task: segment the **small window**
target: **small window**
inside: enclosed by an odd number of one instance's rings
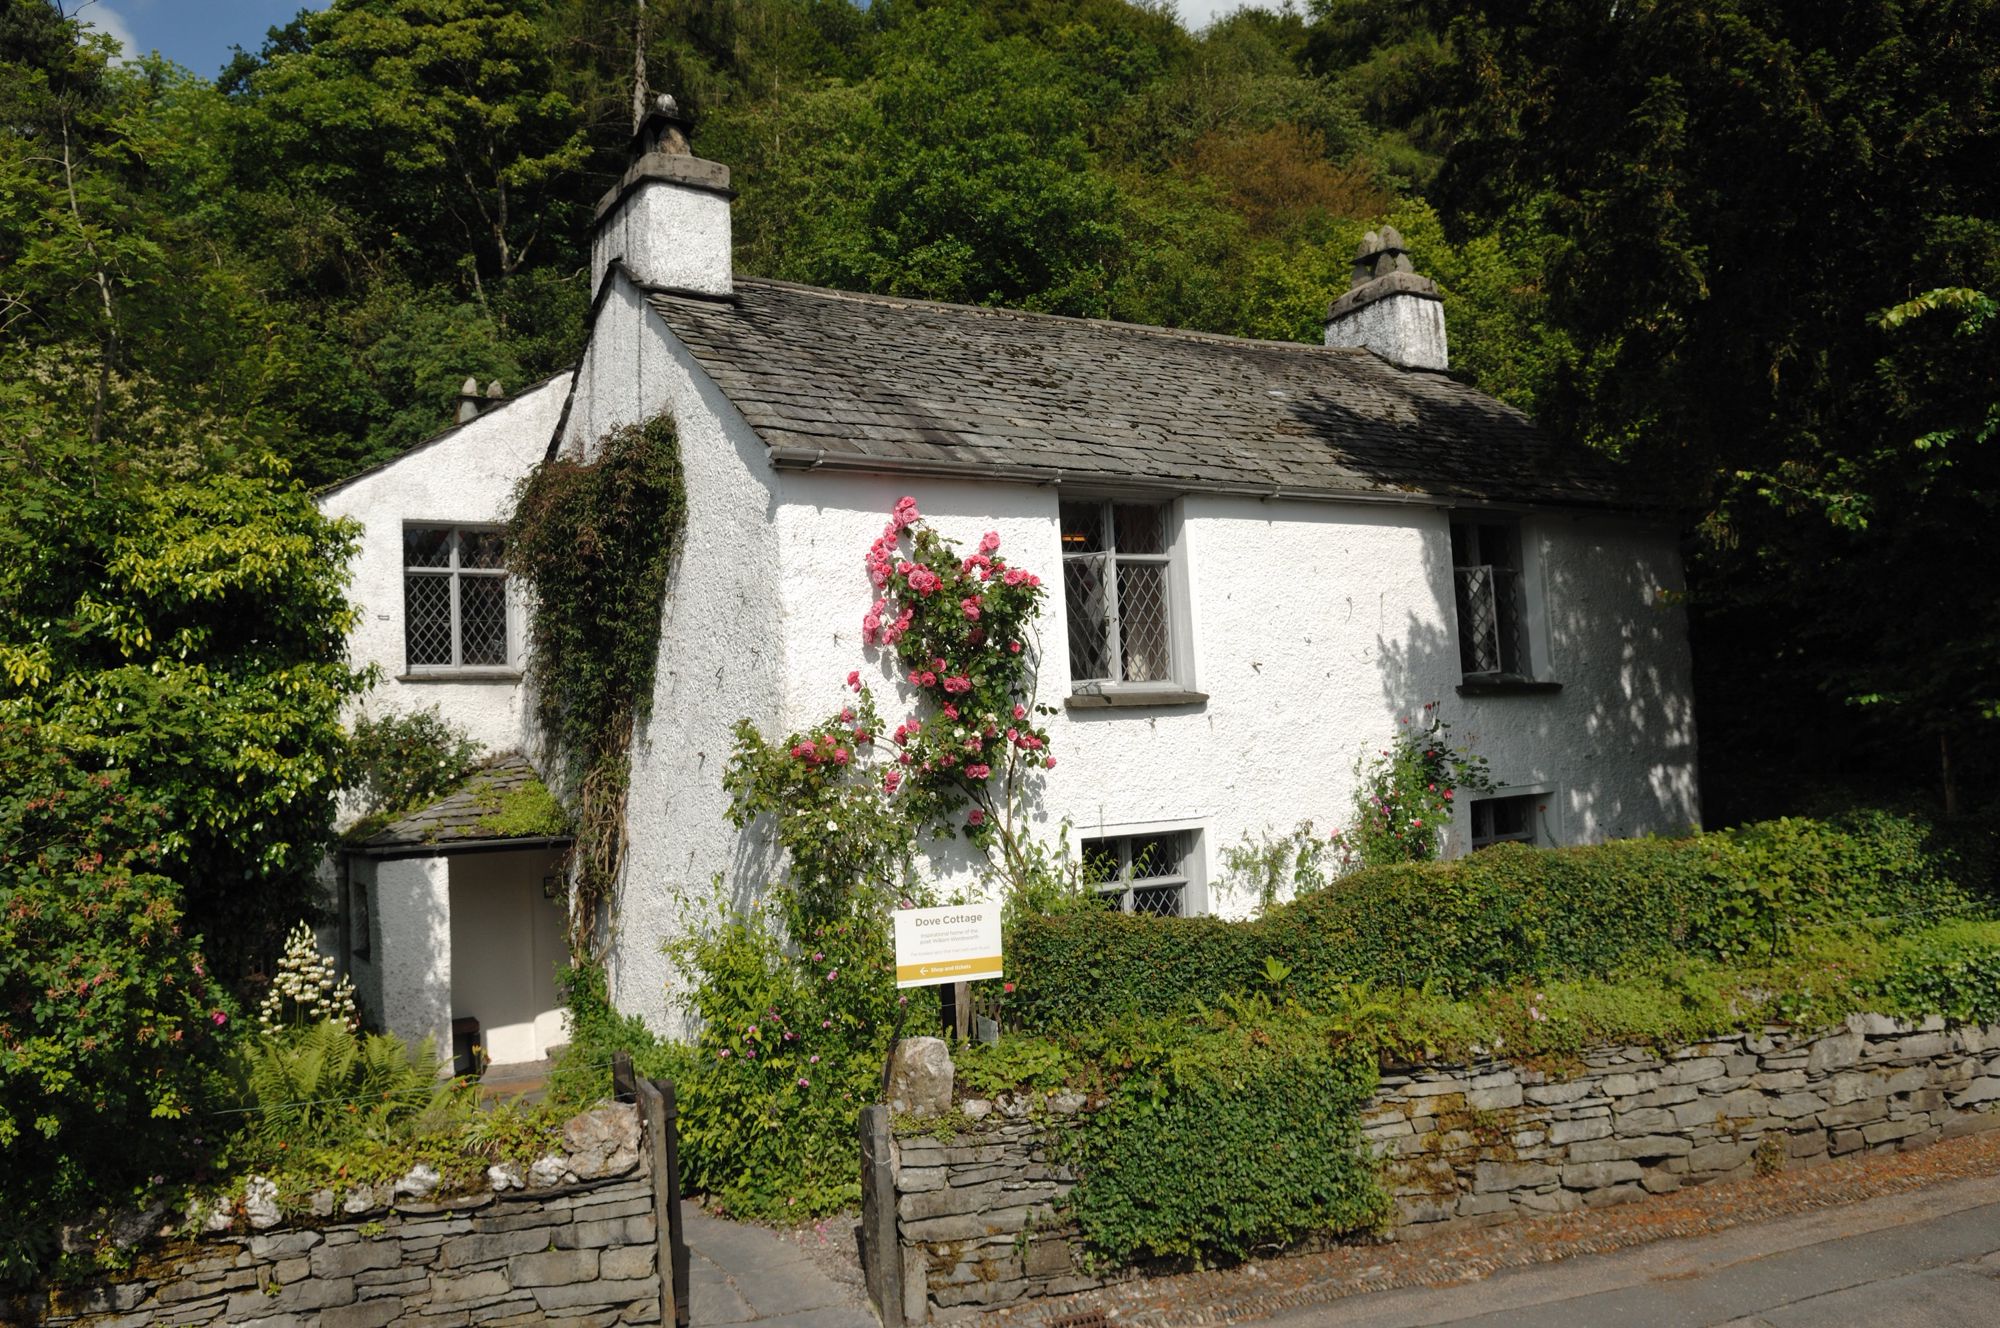
[[[1175,672],[1169,509],[1167,505],[1102,501],[1065,501],[1059,505],[1071,677],[1073,682],[1163,683],[1172,680]]]
[[[1188,894],[1197,832],[1188,830],[1085,840],[1082,846],[1082,868],[1108,909],[1164,916],[1185,916],[1189,910]]]
[[[498,531],[448,526],[407,526],[404,531],[406,664],[410,671],[505,667],[510,663],[508,617],[502,537]]]
[[[1462,672],[1467,677],[1529,677],[1531,673],[1523,627],[1524,612],[1519,525],[1514,522],[1455,520],[1451,526],[1455,594]]]
[[[1474,852],[1501,842],[1511,841],[1532,844],[1538,843],[1537,825],[1546,794],[1526,794],[1481,799],[1471,802],[1472,834],[1471,841]]]

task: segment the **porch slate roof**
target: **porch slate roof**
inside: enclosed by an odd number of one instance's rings
[[[1441,373],[1399,368],[1364,350],[1249,339],[1051,315],[840,292],[770,281],[738,279],[732,301],[653,289],[650,302],[784,466],[955,473],[1034,481],[1321,498],[1415,497],[1507,506],[1660,507],[1610,460],[1544,435],[1527,415]]]
[[[428,852],[448,852],[452,847],[492,846],[505,843],[562,843],[570,837],[565,834],[522,834],[519,828],[496,821],[495,815],[513,795],[541,787],[541,780],[529,762],[517,753],[497,757],[471,775],[458,789],[406,814],[360,838],[350,838],[344,846],[350,851],[372,856],[392,856]]]

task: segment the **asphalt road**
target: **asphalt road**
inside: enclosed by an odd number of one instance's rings
[[[1946,1183],[1921,1191],[1755,1224],[1702,1238],[1662,1242],[1607,1256],[1585,1256],[1444,1288],[1391,1291],[1290,1310],[1256,1323],[1337,1328],[1402,1328],[1447,1324],[1463,1328],[1985,1328],[2000,1328],[2000,1177]]]

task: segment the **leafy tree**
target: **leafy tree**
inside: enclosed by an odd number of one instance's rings
[[[1933,614],[1913,606],[1908,587],[1966,586],[1992,478],[1972,437],[1940,453],[1913,443],[1933,426],[1911,424],[1959,401],[1915,351],[1876,316],[1931,287],[1993,287],[2000,274],[2000,211],[1987,158],[2000,86],[2000,7],[1989,0],[1882,0],[1836,7],[1759,3],[1596,5],[1559,0],[1522,10],[1457,5],[1448,99],[1465,108],[1439,184],[1443,209],[1465,228],[1531,209],[1550,238],[1544,265],[1550,317],[1568,336],[1540,404],[1549,424],[1647,467],[1699,520],[1703,555],[1695,570],[1708,768],[1770,773],[1769,785],[1877,768],[1904,779],[1935,758],[1941,732],[1971,736],[1994,680],[1970,681],[1964,662],[1993,659],[1976,628],[1980,591]],[[1876,727],[1861,703],[1893,700],[1894,722]],[[1991,400],[1991,366],[1956,357]]]

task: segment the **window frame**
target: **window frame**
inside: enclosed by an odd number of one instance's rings
[[[1158,566],[1162,569],[1166,664],[1163,678],[1134,681],[1120,677],[1078,678],[1071,672],[1067,705],[1075,709],[1113,706],[1198,704],[1208,698],[1195,689],[1192,619],[1181,503],[1178,499],[1141,494],[1090,492],[1059,496],[1057,517],[1058,549],[1063,568],[1065,663],[1076,632],[1068,600],[1068,575],[1071,564],[1098,559],[1109,570],[1103,581],[1106,606],[1104,653],[1109,665],[1122,671],[1124,650],[1117,600],[1118,569],[1125,564]],[[1156,509],[1160,514],[1162,542],[1159,553],[1121,553],[1117,544],[1117,512],[1120,507]],[[1065,510],[1078,505],[1096,506],[1103,535],[1100,549],[1082,553],[1069,553],[1061,544]]]
[[[1207,913],[1205,838],[1202,826],[1183,822],[1096,827],[1092,834],[1077,833],[1076,848],[1080,868],[1085,865],[1093,845],[1115,844],[1119,871],[1116,888],[1105,888],[1110,882],[1087,880],[1087,888],[1102,901],[1115,902],[1116,911],[1129,915],[1140,915],[1135,905],[1137,891],[1173,887],[1180,889],[1180,908],[1177,914],[1148,914],[1154,916],[1196,917]],[[1133,842],[1171,835],[1182,836],[1182,851],[1175,870],[1141,877],[1131,876]]]
[[[1517,514],[1463,509],[1448,514],[1447,545],[1449,572],[1448,598],[1451,604],[1461,680],[1457,690],[1463,695],[1538,694],[1560,692],[1562,684],[1550,677],[1546,603],[1538,526]],[[1504,600],[1512,617],[1513,660],[1501,659],[1502,668],[1482,671],[1468,669],[1473,624],[1468,623],[1462,586],[1466,572],[1487,568],[1496,583],[1504,579],[1511,585]],[[1494,562],[1487,547],[1488,531],[1503,532],[1510,545],[1511,563]],[[1508,636],[1499,617],[1501,600],[1496,590],[1494,630],[1497,651]],[[1476,544],[1475,561],[1460,562],[1461,530],[1466,544]]]
[[[1483,796],[1466,801],[1468,851],[1474,853],[1502,842],[1518,842],[1538,847],[1553,847],[1561,843],[1558,827],[1558,805],[1553,784],[1524,786],[1498,786]],[[1508,802],[1527,803],[1526,833],[1481,836],[1479,832],[1479,808]]]
[[[464,567],[461,548],[467,535],[504,535],[504,526],[498,523],[431,520],[404,520],[399,531],[399,557],[402,574],[404,671],[400,680],[412,681],[460,678],[519,678],[516,662],[519,637],[513,583],[504,561],[504,542],[501,565],[494,567]],[[446,579],[449,590],[449,626],[452,662],[441,664],[421,664],[411,661],[411,634],[413,623],[410,595],[412,577]],[[466,579],[496,580],[500,583],[503,633],[501,660],[493,663],[465,663],[461,583]],[[448,562],[440,566],[415,566],[409,561],[408,538],[413,532],[448,531]]]

